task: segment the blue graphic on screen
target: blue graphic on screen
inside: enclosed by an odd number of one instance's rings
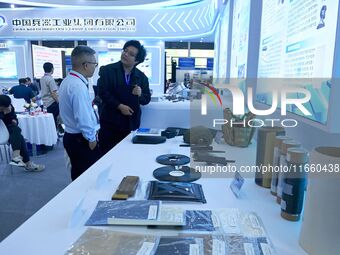
[[[178,65],[180,69],[194,69],[195,67],[195,58],[191,58],[185,57],[187,58],[179,58],[179,62]]]
[[[16,79],[18,78],[17,71],[16,60],[16,56],[15,52],[9,51],[0,51],[0,79]]]
[[[121,52],[120,50],[118,51],[99,51],[98,54],[98,68],[100,68],[102,66],[106,65],[120,61],[121,56]]]
[[[306,88],[311,94],[311,100],[303,105],[313,114],[310,116],[305,116],[297,107],[291,106],[286,110],[326,125],[328,112],[331,87],[332,86],[330,81],[332,76],[339,1],[328,0],[308,1],[281,1],[263,0],[261,31],[261,39],[259,57],[258,77],[260,78],[257,85],[257,101],[268,105],[272,105],[272,93],[274,89],[280,91],[280,87],[294,86]],[[302,98],[300,94],[289,95],[289,98]]]

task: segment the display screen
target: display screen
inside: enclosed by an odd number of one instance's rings
[[[15,52],[9,51],[0,51],[0,79],[16,79],[18,78],[17,71],[16,60],[16,56]]]
[[[302,0],[286,1],[282,0],[278,1],[263,0],[261,38],[259,58],[258,78],[279,78],[274,82],[268,83],[260,79],[257,85],[257,100],[270,106],[272,102],[272,90],[289,83],[292,86],[300,86],[309,90],[311,93],[312,98],[306,106],[312,114],[312,116],[305,116],[315,121],[322,123],[327,123],[328,104],[330,95],[332,73],[339,2],[331,0],[324,0],[306,1]],[[297,109],[291,108],[290,110],[294,113],[302,115]],[[292,97],[299,98],[298,94]],[[292,78],[296,82],[291,82]]]
[[[150,84],[152,80],[152,54],[149,50],[147,53],[147,55],[144,61],[144,62],[137,65],[137,68],[145,74],[149,80]]]
[[[248,51],[249,28],[250,20],[250,4],[251,4],[250,0],[234,0],[233,13],[232,41],[231,50],[231,56],[230,77],[233,78],[243,79],[246,78],[247,67]]]
[[[220,55],[219,64],[219,78],[227,78],[227,68],[228,48],[228,44],[229,24],[229,18],[230,2],[228,1],[221,23],[221,34],[224,36],[221,36],[220,41],[220,46],[219,53],[220,51],[219,57]]]
[[[45,62],[49,62],[53,64],[54,68],[53,78],[63,78],[62,66],[62,53],[61,49],[44,47],[45,46],[32,45],[32,49],[33,69],[33,73],[34,77],[40,79],[44,74],[43,65]]]
[[[98,52],[98,68],[99,68],[106,65],[120,61],[121,57],[121,52],[120,50],[118,51],[102,51]]]

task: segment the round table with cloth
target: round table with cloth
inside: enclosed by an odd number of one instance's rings
[[[23,137],[30,143],[39,145],[42,144],[49,146],[56,144],[58,139],[55,125],[53,115],[49,113],[45,114],[41,113],[33,116],[26,114],[27,115],[21,114],[17,114],[18,119],[19,123],[19,127],[21,128]]]

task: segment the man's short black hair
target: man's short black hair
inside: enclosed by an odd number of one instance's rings
[[[25,84],[27,81],[27,79],[25,78],[20,78],[19,80],[19,84]]]
[[[11,104],[11,100],[9,96],[5,95],[0,95],[0,107],[9,107]]]
[[[28,81],[31,81],[31,78],[30,77],[26,77],[27,82]]]
[[[43,65],[43,68],[45,73],[49,73],[52,72],[53,66],[53,64],[49,62],[45,62]]]
[[[139,41],[135,40],[130,40],[125,43],[123,47],[123,49],[124,51],[127,47],[132,46],[138,49],[138,53],[136,57],[136,62],[137,60],[138,64],[144,62],[146,55],[146,51],[144,47]]]

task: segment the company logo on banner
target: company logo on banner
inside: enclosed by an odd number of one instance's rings
[[[223,89],[227,89],[231,93],[232,99],[232,112],[236,115],[244,115],[247,108],[254,116],[268,116],[274,113],[279,107],[282,116],[287,116],[288,105],[297,109],[306,116],[311,116],[312,114],[304,104],[309,103],[311,99],[311,92],[302,87],[281,88],[280,90],[274,90],[272,93],[272,106],[268,109],[262,110],[254,108],[253,95],[253,87],[247,87],[246,99],[243,91],[239,87],[226,84]],[[220,119],[213,119],[213,127],[227,124],[231,126],[231,127],[243,124],[244,127],[250,127],[275,126],[276,122],[281,121],[278,119],[253,119],[245,120],[243,117],[242,122],[234,122],[234,120]],[[207,115],[207,95],[203,93],[201,100],[201,115]],[[286,127],[296,127],[298,124],[296,120],[292,119],[283,119],[281,122],[281,126]],[[220,103],[221,108],[222,106],[222,101],[215,87],[204,84],[199,84],[211,90]],[[298,94],[299,98],[290,98],[289,95],[291,95]],[[207,93],[214,102],[215,106],[217,106],[211,93]],[[287,123],[294,123],[289,126]],[[280,108],[279,105],[279,100],[280,102]]]
[[[112,17],[108,18],[45,18],[28,18],[12,19],[13,32],[27,32],[46,31],[50,32],[57,31],[69,31],[82,32],[80,31],[95,32],[111,31],[118,32],[136,32],[136,18],[132,17],[126,18],[117,18]]]
[[[6,25],[6,22],[5,17],[1,16],[0,17],[0,29]]]

